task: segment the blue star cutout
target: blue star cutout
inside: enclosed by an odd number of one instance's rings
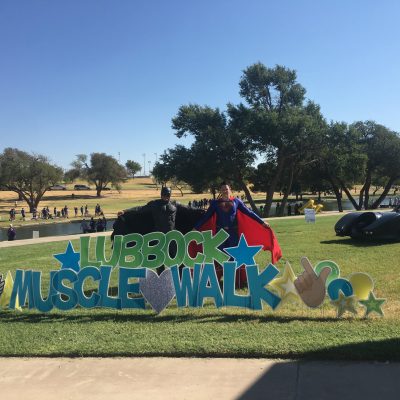
[[[236,261],[238,266],[245,265],[255,265],[254,257],[263,247],[262,245],[256,246],[249,246],[243,234],[242,233],[239,241],[238,246],[234,247],[224,248],[225,252],[232,256]]]
[[[79,264],[80,258],[80,254],[79,252],[75,252],[71,242],[69,242],[66,250],[65,253],[62,253],[53,255],[61,264],[61,269],[65,269],[69,268],[75,270],[73,271],[79,272],[80,268]]]

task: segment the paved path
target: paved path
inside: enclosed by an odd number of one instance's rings
[[[336,400],[378,399],[393,400],[400,398],[400,363],[385,364],[381,363],[321,362],[274,361],[265,359],[205,359],[183,358],[119,358],[101,359],[86,358],[82,359],[36,358],[27,359],[13,358],[0,358],[0,382],[1,398],[8,400],[26,399],[54,400],[75,399],[95,400],[144,399],[152,400],[163,399],[219,399],[245,399]]]
[[[100,236],[107,236],[111,235],[111,230],[106,232],[99,232],[87,234],[79,234],[59,236],[55,236],[43,237],[32,239],[24,239],[12,241],[0,241],[0,248],[8,247],[12,247],[24,245],[28,245],[40,243],[45,243],[61,241],[72,240],[78,240],[82,236],[89,236],[93,237]]]

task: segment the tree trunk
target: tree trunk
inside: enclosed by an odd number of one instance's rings
[[[358,206],[357,210],[361,210],[363,206],[364,202],[364,195],[366,183],[365,182],[361,189],[359,195],[359,199]]]
[[[345,185],[343,181],[339,180],[342,190],[345,192],[348,198],[349,199],[356,210],[361,210],[360,206],[355,200],[351,194],[350,192]]]
[[[276,173],[269,186],[267,191],[264,212],[264,214],[267,218],[270,214],[271,207],[272,205],[274,192],[278,182],[281,177],[285,162],[285,161],[284,157],[278,156],[277,165],[277,169]]]
[[[287,186],[287,188],[282,199],[282,200],[278,216],[281,217],[284,215],[284,211],[286,206],[289,195],[290,194],[294,178],[294,166],[292,166],[290,173],[289,180],[286,186]]]
[[[282,199],[278,216],[280,217],[284,216],[284,213],[288,199],[290,192],[288,189],[287,191],[285,191],[283,196]]]
[[[33,199],[34,208],[38,209],[39,205],[40,202],[42,198],[44,193],[42,194],[39,195],[39,193],[36,198]]]
[[[375,196],[377,191],[379,190],[380,186],[376,186],[374,190],[373,191],[373,196]]]
[[[369,194],[371,183],[371,173],[372,172],[368,171],[366,181],[366,186],[364,194],[364,207],[366,210],[369,209]]]
[[[213,187],[212,186],[211,191],[214,201],[216,198],[216,191],[215,187]]]
[[[342,199],[342,195],[341,195],[339,187],[337,186],[332,177],[331,178],[329,175],[328,180],[331,184],[331,186],[335,194],[337,203],[338,210],[339,212],[343,212]]]
[[[102,192],[101,188],[96,188],[96,195],[97,197],[101,197],[101,190]]]
[[[373,209],[378,208],[381,203],[385,198],[389,192],[392,186],[394,181],[399,177],[397,176],[391,176],[384,188],[383,192],[382,193],[376,201],[371,205],[371,209]]]
[[[241,178],[239,181],[240,186],[245,193],[247,199],[253,211],[260,215],[260,212],[253,199],[251,193],[248,188],[244,181]]]

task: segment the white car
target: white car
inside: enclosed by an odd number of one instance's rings
[[[67,190],[67,188],[65,186],[61,185],[54,185],[50,187],[49,190]]]
[[[77,184],[74,186],[74,190],[90,190],[90,187],[86,185],[81,184]]]

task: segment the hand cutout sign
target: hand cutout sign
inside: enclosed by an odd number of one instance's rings
[[[305,271],[293,282],[296,288],[300,297],[306,305],[312,308],[317,307],[323,303],[325,297],[326,291],[325,284],[328,277],[331,271],[331,267],[326,267],[322,269],[319,275],[316,274],[310,262],[307,257],[301,257],[301,263]]]

